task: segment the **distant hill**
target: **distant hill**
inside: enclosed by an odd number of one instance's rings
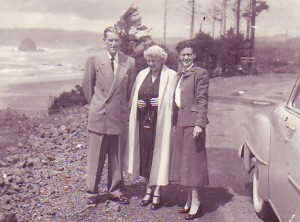
[[[287,44],[291,47],[299,50],[297,51],[300,51],[300,37],[295,37],[297,38],[294,38],[287,40]]]
[[[0,45],[7,46],[18,47],[23,38],[30,38],[37,44],[39,48],[47,47],[54,48],[66,48],[81,47],[90,48],[97,47],[101,41],[102,34],[90,32],[80,31],[69,31],[57,29],[21,29],[17,28],[13,29],[8,29],[0,28]]]
[[[83,31],[69,31],[58,29],[23,29],[19,28],[9,29],[0,28],[0,46],[9,46],[17,48],[22,40],[26,38],[29,38],[33,40],[39,48],[73,48],[75,47],[92,48],[90,49],[97,48],[101,45],[103,46],[102,38],[104,34],[100,33]],[[286,35],[278,35],[274,36],[258,37],[257,36],[256,41],[258,47],[261,44],[270,43],[274,43],[283,42],[289,46],[295,48],[299,48],[300,44],[300,37],[294,38],[290,38]],[[176,37],[171,38],[167,38],[167,46],[171,49],[175,49],[177,43],[185,39],[184,38]],[[153,38],[153,40],[159,44],[163,43],[163,38]]]
[[[68,48],[79,47],[92,48],[99,47],[99,44],[102,44],[102,40],[103,34],[101,33],[81,31],[68,31],[60,29],[26,29],[16,28],[12,29],[0,28],[0,46],[7,46],[18,47],[23,38],[30,38],[37,44],[39,48],[47,47],[52,48]],[[167,38],[167,46],[174,49],[177,43],[183,40],[183,38]],[[153,38],[158,43],[163,43],[163,38]]]
[[[167,38],[166,43],[167,47],[170,49],[176,50],[175,49],[175,48],[178,42],[185,40],[185,38],[177,37],[173,37],[171,38]],[[154,41],[158,44],[162,44],[163,42],[163,38],[153,38]]]
[[[281,35],[267,36],[257,36],[256,38],[256,42],[262,42],[266,41],[271,42],[278,42],[287,41],[285,40],[289,39],[287,35],[283,34],[279,34]]]
[[[284,34],[279,34],[281,35],[267,36],[262,36],[256,37],[256,42],[278,42],[276,43],[281,42],[287,42],[287,43],[296,41],[296,42],[300,40],[300,37],[289,37],[288,35]]]
[[[256,40],[256,47],[258,48],[263,47],[263,48],[267,46],[272,46],[276,48],[281,48],[286,50],[291,49],[294,51],[300,51],[300,37],[288,38],[282,36],[284,35],[279,35],[281,36],[263,37],[258,37]]]

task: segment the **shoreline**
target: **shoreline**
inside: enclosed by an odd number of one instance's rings
[[[3,88],[0,92],[0,110],[10,109],[19,111],[19,112],[31,115],[34,114],[47,112],[51,99],[57,97],[64,92],[70,91],[75,88],[76,85],[80,85],[82,78],[74,77],[74,78],[66,80],[37,81],[33,82],[18,83],[10,84]]]

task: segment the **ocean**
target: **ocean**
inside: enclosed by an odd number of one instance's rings
[[[30,52],[25,52],[19,51],[15,48],[11,47],[0,47],[0,109],[14,109],[26,114],[38,114],[45,113],[48,108],[50,100],[65,91],[69,91],[74,88],[76,84],[80,84],[82,79],[84,66],[87,57],[93,53],[86,49],[51,49],[47,48],[42,51]]]

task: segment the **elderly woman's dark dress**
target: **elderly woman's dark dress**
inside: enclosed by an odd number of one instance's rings
[[[147,102],[147,107],[143,109],[138,110],[139,131],[140,145],[140,175],[148,179],[149,179],[152,164],[154,147],[155,143],[157,112],[157,108],[151,107],[150,102],[150,98],[158,98],[159,89],[160,75],[158,75],[153,84],[152,79],[151,71],[147,76],[139,89],[138,98]]]

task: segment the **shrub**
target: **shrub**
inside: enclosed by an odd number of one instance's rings
[[[58,112],[63,108],[79,105],[83,105],[87,104],[87,102],[84,95],[82,86],[76,84],[75,89],[73,89],[69,92],[65,92],[61,93],[58,97],[54,98],[50,103],[50,105],[48,109],[48,113],[51,114],[57,113]]]

